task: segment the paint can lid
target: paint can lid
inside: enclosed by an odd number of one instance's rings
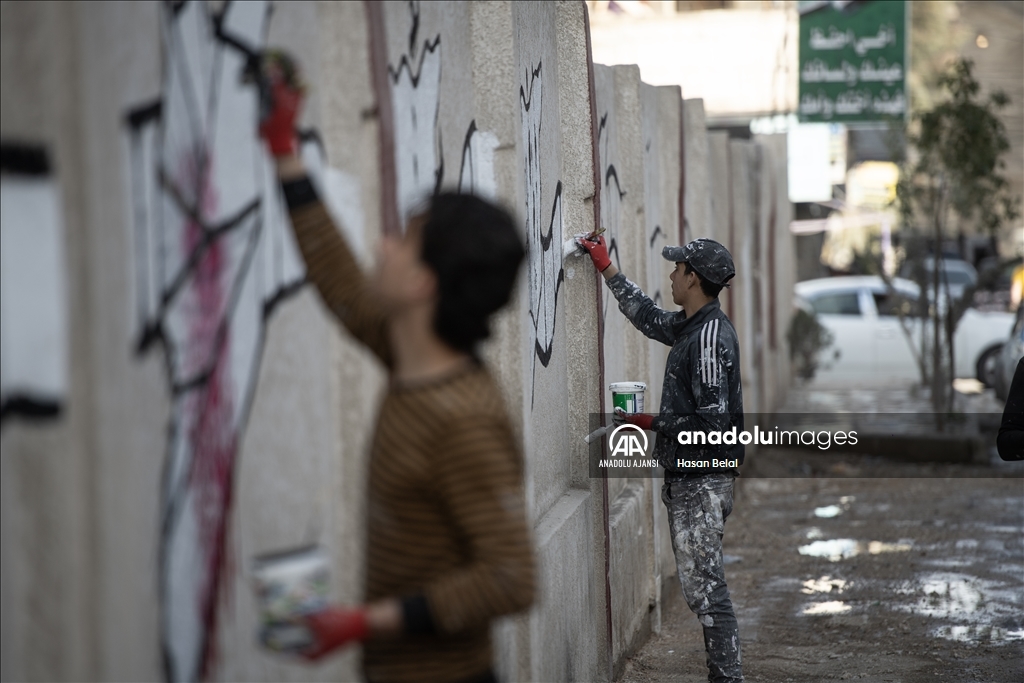
[[[637,393],[644,392],[647,387],[646,382],[626,381],[624,382],[617,382],[609,384],[609,390],[615,393]]]

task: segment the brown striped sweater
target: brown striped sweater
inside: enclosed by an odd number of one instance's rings
[[[380,410],[371,449],[369,471],[366,586],[366,601],[393,596],[405,599],[407,629],[410,602],[426,605],[426,633],[409,633],[396,640],[371,640],[364,645],[364,669],[372,681],[464,681],[484,676],[491,668],[490,620],[525,609],[532,603],[534,592],[534,560],[528,530],[522,486],[523,464],[498,387],[484,366],[472,364],[441,378],[412,385],[391,381]],[[356,338],[368,346],[388,367],[392,364],[384,316],[369,292],[366,279],[323,206],[311,191],[297,192],[286,186],[294,232],[308,268],[308,276],[329,308]]]

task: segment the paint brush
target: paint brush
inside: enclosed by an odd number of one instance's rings
[[[582,246],[578,244],[578,240],[585,239],[585,240],[594,241],[607,230],[603,227],[588,234],[584,234],[580,233],[565,241],[563,245],[563,260],[573,255],[581,255],[587,252]]]
[[[606,426],[600,427],[584,437],[584,441],[589,444],[599,439],[605,435],[608,431],[612,429],[614,425],[610,425]]]

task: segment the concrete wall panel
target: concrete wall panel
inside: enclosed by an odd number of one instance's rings
[[[46,3],[3,3],[0,8],[3,39],[0,43],[0,136],[4,141],[36,144],[45,148],[53,168],[52,176],[59,189],[66,263],[67,329],[77,332],[67,340],[69,383],[64,409],[58,417],[37,423],[22,423],[15,418],[0,431],[0,544],[3,548],[0,593],[0,677],[4,680],[54,680],[96,677],[92,632],[94,600],[84,583],[73,580],[77,571],[91,577],[93,531],[92,452],[89,441],[93,414],[89,392],[91,343],[84,331],[90,323],[88,291],[85,286],[89,259],[89,238],[81,214],[85,198],[75,180],[81,174],[81,141],[75,104],[77,68],[75,16],[70,4]]]
[[[606,648],[604,582],[593,580],[594,548],[583,542],[601,532],[590,510],[595,504],[590,493],[579,490],[568,490],[535,528],[540,591],[538,601],[529,618],[529,665],[518,670],[518,680],[550,681],[559,680],[607,680],[608,655]]]
[[[720,242],[732,251],[733,247],[730,179],[729,170],[729,140],[728,133],[723,131],[709,131],[708,135],[709,181],[709,192],[711,207],[711,215],[708,236]],[[726,289],[720,295],[723,308],[728,312],[730,311],[731,289]]]
[[[676,86],[652,86],[641,83],[644,135],[644,176],[647,271],[646,291],[659,306],[671,310],[679,308],[672,301],[670,274],[675,265],[662,257],[662,247],[679,242],[679,192],[681,181],[680,147],[681,121],[681,93]],[[653,574],[652,588],[654,604],[651,627],[654,631],[660,630],[660,604],[663,583],[675,573],[675,564],[664,506],[660,498],[661,481],[656,478],[646,499],[650,506],[653,531],[647,549]],[[649,362],[647,399],[649,403],[648,412],[654,412],[660,405],[668,347],[654,340],[648,340]]]
[[[704,104],[702,99],[688,99],[683,101],[684,152],[685,204],[684,208],[686,233],[687,239],[694,239],[698,237],[713,237],[711,211],[712,196],[710,190],[711,184],[708,136],[704,112]]]
[[[737,275],[731,283],[730,299],[727,306],[727,312],[737,331],[740,349],[744,407],[745,412],[756,412],[758,408],[758,378],[756,360],[756,334],[753,290],[758,286],[753,276],[755,253],[752,236],[755,228],[756,206],[752,184],[753,166],[757,150],[756,146],[749,141],[729,140],[730,201],[732,218],[730,222],[731,236],[729,247],[733,257]]]
[[[792,219],[792,206],[788,200],[788,177],[785,172],[787,164],[785,135],[756,135],[755,140],[766,152],[765,176],[767,201],[770,213],[767,218],[765,241],[770,251],[767,258],[766,281],[769,285],[771,306],[775,309],[768,312],[769,362],[772,368],[773,378],[769,386],[768,407],[773,411],[783,404],[791,381],[791,368],[788,343],[786,337],[793,310],[792,293],[797,277],[796,269],[795,240],[788,227]]]

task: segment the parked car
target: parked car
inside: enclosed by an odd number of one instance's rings
[[[895,277],[891,291],[880,276],[849,276],[802,281],[795,286],[796,305],[815,313],[820,323],[832,333],[835,343],[822,351],[815,380],[818,384],[864,386],[904,385],[920,380],[920,372],[911,348],[920,349],[922,334],[930,334],[930,326],[924,318],[919,286],[911,281]],[[987,366],[998,354],[1014,322],[1014,315],[1006,312],[982,312],[969,307],[960,320],[954,336],[955,376],[983,378]],[[900,325],[900,311],[910,332],[910,341]]]
[[[967,261],[955,258],[941,257],[940,288],[944,287],[943,276],[948,283],[950,296],[955,300],[960,300],[967,289],[975,287],[978,282],[978,274],[975,268]],[[931,257],[924,257],[919,265],[923,270],[923,274],[930,283],[933,276],[935,259]],[[901,269],[900,274],[903,278],[911,279],[914,275],[913,270],[915,264],[907,261]]]
[[[1017,309],[1015,322],[1009,337],[1004,343],[995,361],[993,371],[993,386],[997,397],[1001,400],[1006,401],[1012,379],[1019,361],[1024,355],[1024,304]]]

